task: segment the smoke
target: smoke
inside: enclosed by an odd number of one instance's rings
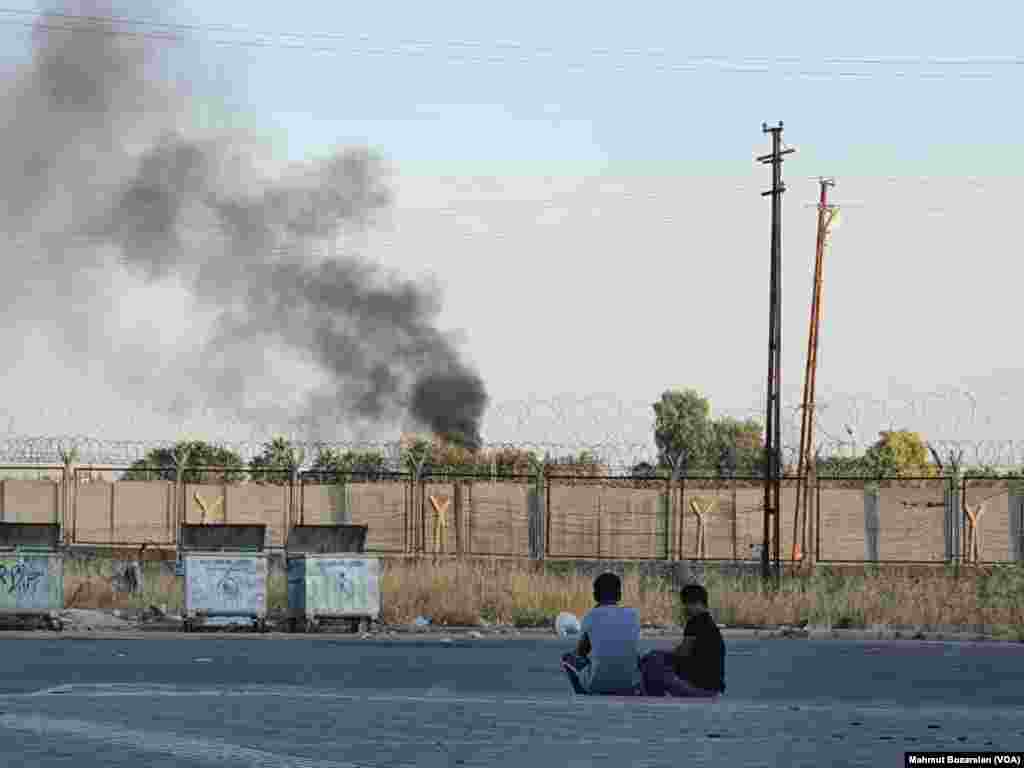
[[[372,424],[403,417],[446,438],[475,447],[481,442],[480,424],[488,399],[482,378],[461,360],[455,338],[437,329],[441,289],[400,278],[349,253],[332,254],[348,234],[368,232],[392,201],[384,160],[366,149],[347,148],[269,179],[244,169],[257,164],[238,137],[206,137],[187,121],[188,105],[159,70],[155,51],[139,40],[85,30],[38,34],[31,66],[8,88],[7,140],[0,150],[8,234],[22,243],[11,267],[21,291],[0,289],[8,324],[31,318],[47,325],[65,346],[67,364],[94,371],[98,357],[117,392],[183,417],[211,409],[250,424],[298,407],[299,419],[323,434],[339,423]],[[199,346],[172,349],[120,339],[110,317],[112,272],[120,271],[147,286],[180,285],[209,323]],[[290,365],[318,370],[321,383],[295,404],[267,401],[257,382],[276,381],[289,390]],[[71,3],[60,12],[97,16],[103,10]],[[177,335],[195,339],[200,323],[184,321]],[[46,293],[28,295],[24,285],[45,286]]]

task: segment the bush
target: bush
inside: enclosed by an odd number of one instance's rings
[[[986,608],[1009,610],[1011,614],[1016,613],[1016,622],[1024,624],[1024,562],[1006,566],[993,566],[990,571],[979,577],[977,584],[977,593],[979,604]]]
[[[520,628],[536,628],[553,626],[555,618],[555,616],[542,609],[526,606],[513,608],[512,617],[513,626]]]

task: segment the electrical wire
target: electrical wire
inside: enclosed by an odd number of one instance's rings
[[[773,74],[773,67],[799,65],[850,66],[870,67],[915,66],[944,67],[945,71],[923,72],[890,71],[886,72],[799,70],[777,74],[804,79],[873,79],[880,76],[932,80],[979,80],[1024,73],[1024,56],[1002,56],[946,58],[896,57],[828,57],[817,59],[797,56],[743,57],[720,55],[690,55],[669,59],[669,52],[663,49],[627,49],[593,48],[577,52],[562,48],[528,46],[516,41],[451,40],[440,42],[418,39],[407,39],[366,47],[374,39],[369,35],[322,32],[261,32],[237,26],[169,23],[112,16],[94,16],[0,8],[1,15],[29,17],[33,20],[0,19],[0,24],[57,32],[84,31],[173,43],[204,42],[216,45],[366,56],[432,56],[447,63],[508,64],[545,63],[584,73],[588,66],[556,60],[569,54],[619,70],[628,70],[633,63],[660,71],[679,72],[715,71],[732,74]],[[948,71],[951,67],[980,66],[1003,68],[1002,74],[991,71]],[[200,40],[195,35],[215,33],[237,35],[231,38]],[[518,52],[520,56],[493,55],[494,49]],[[470,51],[474,56],[454,55],[461,51]],[[349,40],[365,47],[359,48],[349,45]],[[335,45],[316,44],[325,40]]]

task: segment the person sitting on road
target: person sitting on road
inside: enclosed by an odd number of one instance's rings
[[[575,653],[567,653],[562,658],[562,665],[578,683],[582,692],[592,694],[635,695],[639,685],[639,658],[640,620],[636,609],[620,606],[622,588],[620,578],[612,573],[602,573],[594,582],[594,598],[597,604],[584,618],[581,624],[581,635]]]
[[[680,595],[686,621],[683,640],[673,651],[652,651],[641,659],[641,666],[643,690],[648,695],[686,697],[716,697],[725,691],[724,673],[725,645],[720,631],[708,609],[708,592],[700,584],[689,584],[682,589]]]

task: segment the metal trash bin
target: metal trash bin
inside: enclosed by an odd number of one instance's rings
[[[36,618],[55,631],[61,631],[64,627],[60,614],[64,607],[64,559],[60,544],[60,526],[56,524],[0,523],[0,616],[17,619]]]
[[[306,633],[315,631],[328,622],[345,622],[353,632],[367,629],[370,621],[380,616],[380,567],[378,558],[363,556],[368,527],[351,525],[318,525],[314,526],[296,526],[290,531],[287,546],[288,610],[288,631],[295,632],[300,625]]]
[[[267,632],[267,554],[264,549],[266,525],[182,525],[182,541],[185,587],[184,631],[191,632],[206,623],[209,618],[231,617],[252,619],[259,632]]]

